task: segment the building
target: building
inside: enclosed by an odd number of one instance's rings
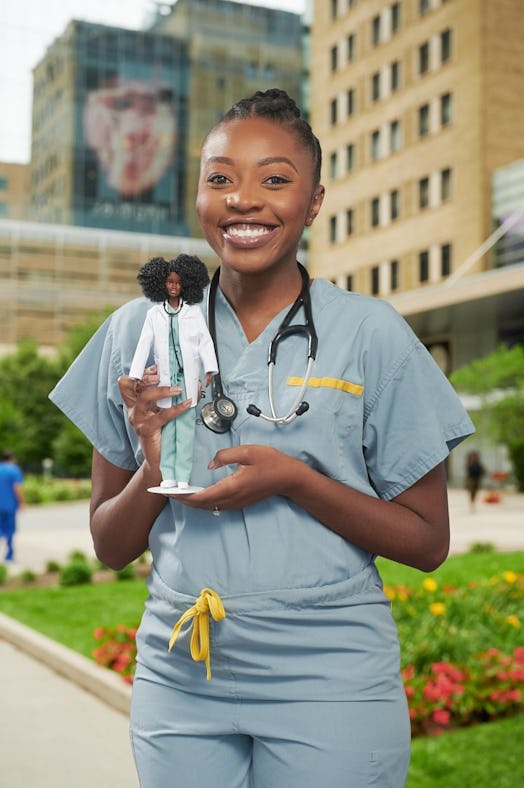
[[[501,341],[524,342],[524,258],[521,244],[513,256],[501,256],[494,243],[511,229],[511,222],[501,225],[494,211],[501,180],[509,179],[506,168],[524,157],[524,8],[520,0],[402,0],[395,2],[380,0],[314,0],[311,74],[312,124],[324,147],[326,199],[310,235],[310,257],[312,272],[328,277],[343,287],[388,299],[407,319],[447,372],[492,350]]]
[[[34,83],[30,199],[27,218],[31,220],[160,234],[201,235],[194,209],[201,143],[209,129],[231,104],[240,97],[277,84],[287,89],[300,103],[303,80],[302,20],[295,14],[222,0],[179,0],[171,5],[160,5],[148,30],[134,31],[72,20],[34,70]]]
[[[20,219],[24,216],[25,205],[27,198],[29,169],[27,165],[18,163],[8,162],[0,162],[0,219]]]
[[[68,330],[95,314],[117,307],[143,294],[136,279],[140,265],[155,256],[161,255],[169,259],[183,253],[199,256],[211,271],[216,265],[216,257],[204,240],[181,237],[84,228],[35,222],[0,220],[0,273],[2,284],[0,291],[0,355],[12,352],[19,339],[34,338],[43,350],[50,350],[62,343]]]

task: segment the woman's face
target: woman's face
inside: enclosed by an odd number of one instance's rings
[[[240,273],[257,273],[277,265],[296,265],[297,248],[305,225],[311,224],[321,205],[324,191],[322,186],[314,184],[312,155],[291,129],[263,118],[249,118],[222,124],[212,131],[203,148],[196,208],[205,237],[224,265]]]

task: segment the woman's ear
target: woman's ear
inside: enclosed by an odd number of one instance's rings
[[[325,190],[323,186],[319,184],[314,191],[305,225],[307,226],[311,226],[320,209],[324,198]]]

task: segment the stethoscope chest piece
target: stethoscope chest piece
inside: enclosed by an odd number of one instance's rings
[[[213,401],[203,406],[200,414],[202,421],[207,428],[216,433],[225,433],[230,429],[233,421],[237,417],[238,409],[234,402],[222,392],[221,384],[219,376],[214,376],[219,378],[213,381]]]

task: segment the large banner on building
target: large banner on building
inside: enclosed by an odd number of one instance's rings
[[[164,35],[80,23],[77,28],[75,89],[76,105],[74,202],[75,224],[152,233],[185,234],[184,199],[184,142],[186,127],[187,87],[187,58],[184,44]]]

